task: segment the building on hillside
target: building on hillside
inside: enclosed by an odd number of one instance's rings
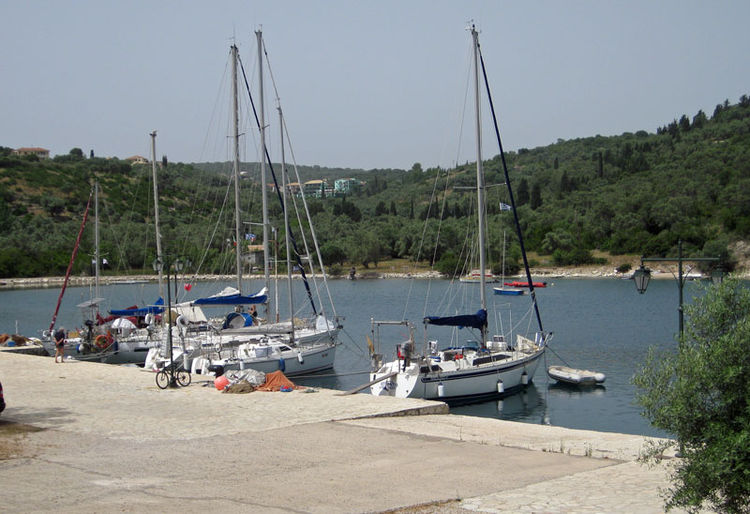
[[[327,184],[324,180],[315,179],[305,182],[304,187],[304,194],[308,197],[312,197],[319,198],[323,197],[327,194],[331,194]]]
[[[40,159],[49,159],[49,150],[43,148],[37,147],[25,147],[13,150],[13,154],[21,156],[36,155]]]
[[[356,192],[360,190],[365,183],[354,178],[343,178],[335,181],[334,186],[334,196],[342,196]]]
[[[247,250],[243,257],[243,267],[246,267],[251,272],[262,270],[264,265],[264,248],[262,244],[247,244],[246,248]]]
[[[298,196],[301,193],[302,187],[298,182],[294,182],[286,184],[286,189],[289,194]],[[268,183],[267,186],[268,191],[272,193],[277,193],[276,183]]]
[[[142,156],[138,155],[134,155],[125,159],[123,159],[131,164],[149,164],[150,161],[146,158]]]

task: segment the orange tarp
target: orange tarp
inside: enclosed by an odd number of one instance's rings
[[[266,382],[256,389],[260,391],[279,391],[283,387],[294,389],[298,389],[299,388],[284,375],[282,371],[279,370],[274,372],[266,374]]]

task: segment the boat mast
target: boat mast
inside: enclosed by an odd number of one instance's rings
[[[235,198],[235,244],[237,291],[242,295],[242,267],[241,250],[242,246],[240,236],[241,221],[240,214],[240,190],[239,181],[240,177],[239,162],[239,119],[238,88],[237,84],[238,78],[237,72],[238,50],[236,45],[231,45],[232,61],[232,83],[233,105],[233,169],[235,188],[234,194]]]
[[[263,49],[262,30],[255,31],[258,49],[259,91],[259,109],[261,160],[261,180],[262,202],[263,241],[264,263],[264,278],[266,290],[270,283],[270,273],[269,264],[270,260],[268,243],[269,239],[268,229],[269,225],[265,157],[266,159],[264,104],[263,71]],[[271,307],[267,302],[266,307],[266,318],[270,320],[269,315]]]
[[[477,160],[476,164],[477,178],[477,200],[478,218],[480,269],[480,296],[481,308],[486,312],[486,278],[485,217],[485,208],[484,189],[485,187],[482,163],[481,120],[481,116],[479,86],[479,75],[478,34],[473,24],[471,30],[473,42],[474,76],[476,132],[476,144]],[[486,327],[481,330],[482,336],[481,345],[484,346],[486,339]]]
[[[94,191],[95,223],[95,248],[94,252],[95,268],[95,285],[94,298],[99,298],[100,276],[100,253],[99,249],[100,243],[99,225],[98,194],[99,189],[98,180],[96,180],[94,184]],[[97,305],[97,311],[98,309],[98,303]]]
[[[282,109],[279,103],[278,108],[281,136],[281,166],[284,216],[286,256],[287,274],[289,307],[291,323],[290,344],[293,344],[295,340],[294,333],[294,307],[292,285],[291,250],[290,245],[290,233],[288,207],[287,176],[285,160],[284,145],[284,129]]]
[[[161,239],[159,217],[158,188],[156,162],[155,140],[157,132],[155,130],[150,134],[151,138],[151,147],[152,167],[153,183],[154,205],[154,214],[157,260],[158,263],[163,264],[163,257],[161,245]],[[158,272],[159,295],[163,298],[164,297],[163,274],[162,265],[157,266]]]

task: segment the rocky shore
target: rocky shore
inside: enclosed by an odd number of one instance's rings
[[[557,278],[627,278],[631,272],[625,273],[618,273],[612,265],[602,266],[556,267],[542,267],[532,268],[532,276],[534,280],[547,280]],[[357,272],[357,279],[438,279],[443,276],[438,271],[419,271],[411,273],[398,272],[384,269],[372,269]],[[64,277],[30,277],[26,278],[0,278],[0,289],[40,288],[49,287],[61,287],[64,281]],[[157,276],[150,274],[142,275],[117,275],[100,277],[100,283],[104,285],[121,284],[127,284],[157,281]],[[191,281],[225,281],[234,279],[235,275],[198,275],[190,278]],[[88,276],[70,276],[68,286],[87,286],[94,284],[94,277]],[[671,270],[674,266],[664,265],[662,269],[653,269],[654,274],[653,278],[673,278]],[[750,271],[743,269],[733,274],[746,279],[750,278]],[[328,275],[329,280],[347,279],[347,275],[332,276]],[[526,276],[514,275],[505,277],[510,280],[520,279],[524,280]],[[246,278],[260,278],[260,275],[251,275]]]

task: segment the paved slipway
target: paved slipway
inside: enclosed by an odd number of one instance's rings
[[[442,402],[377,398],[366,394],[342,395],[337,390],[301,389],[290,392],[219,393],[208,378],[197,376],[188,388],[158,390],[152,373],[135,368],[69,361],[57,365],[52,358],[1,351],[0,374],[8,407],[0,416],[0,505],[2,512],[315,512],[663,512],[660,490],[668,486],[667,475],[676,459],[668,458],[652,468],[635,461],[648,442],[648,438],[452,415]]]

